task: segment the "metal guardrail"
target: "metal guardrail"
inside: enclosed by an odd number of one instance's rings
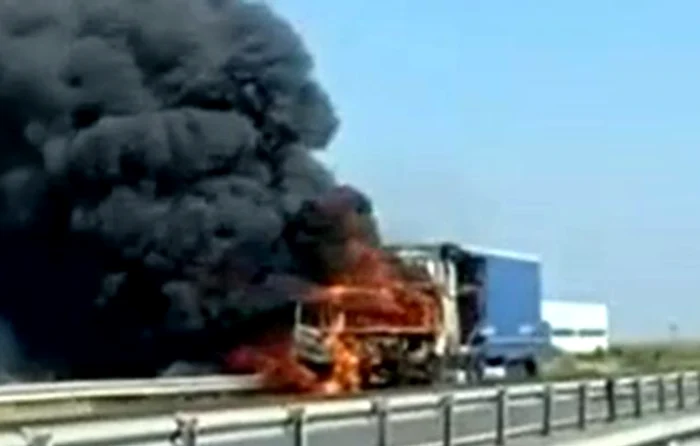
[[[199,396],[216,393],[233,392],[248,392],[262,389],[258,376],[253,375],[247,376],[239,376],[213,375],[202,377],[174,377],[147,379],[134,379],[91,381],[72,381],[48,383],[10,384],[0,386],[0,405],[5,404],[33,403],[120,398],[139,398],[173,396]]]
[[[307,446],[312,444],[341,446],[362,444],[382,446],[404,445],[421,446],[487,444],[506,445],[511,438],[523,436],[550,436],[557,430],[569,428],[584,431],[593,423],[612,423],[623,418],[641,418],[651,412],[668,412],[693,407],[700,408],[700,375],[694,371],[668,375],[635,377],[618,379],[527,385],[430,393],[290,404],[256,408],[203,411],[198,413],[154,416],[36,426],[29,431],[18,424],[0,432],[0,446],[93,446],[112,445],[129,446],[176,445],[180,446],[227,445],[267,445],[290,444],[297,446]]]

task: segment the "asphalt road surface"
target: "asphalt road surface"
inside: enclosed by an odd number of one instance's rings
[[[358,418],[341,422],[316,422],[310,425],[307,431],[307,446],[369,446],[377,444],[378,431],[376,418]],[[442,418],[435,410],[422,412],[392,414],[391,421],[390,444],[411,446],[440,445],[443,426]],[[475,439],[494,432],[496,420],[494,404],[479,403],[473,405],[460,407],[454,416],[453,422],[455,438],[465,440],[470,436]],[[228,434],[219,438],[208,436],[202,438],[197,442],[198,446],[294,446],[294,433],[291,429],[262,432],[257,438]],[[543,424],[543,410],[541,398],[528,398],[511,401],[508,416],[508,425],[510,429],[516,428],[531,427],[538,430]],[[576,425],[578,413],[578,402],[575,395],[557,396],[553,406],[553,423],[570,422],[572,427]],[[592,418],[602,418],[607,412],[607,405],[601,394],[588,401],[588,416]],[[629,418],[634,410],[631,398],[623,397],[618,400],[617,409],[619,418]],[[651,413],[657,411],[657,396],[651,388],[645,391],[644,411]],[[698,406],[697,388],[689,388],[686,397],[686,405],[691,406]],[[669,411],[674,411],[676,402],[674,390],[670,387],[667,391],[667,406]]]

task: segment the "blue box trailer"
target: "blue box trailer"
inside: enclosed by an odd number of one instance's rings
[[[505,366],[510,375],[532,375],[537,374],[539,359],[548,349],[550,343],[548,326],[541,317],[542,291],[541,260],[533,255],[511,252],[493,250],[464,245],[463,249],[473,257],[483,259],[483,273],[479,325],[478,329],[481,339],[478,351],[481,360],[491,366]]]

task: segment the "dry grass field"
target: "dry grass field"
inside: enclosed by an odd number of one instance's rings
[[[554,358],[543,366],[543,379],[572,379],[641,374],[651,374],[683,370],[695,370],[700,371],[700,341],[679,341],[677,342],[637,343],[615,344],[606,352],[600,352],[584,355],[562,355]]]

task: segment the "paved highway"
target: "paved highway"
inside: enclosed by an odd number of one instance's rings
[[[606,441],[615,441],[622,434],[626,440],[638,439],[643,438],[652,433],[666,434],[673,429],[673,426],[690,424],[697,425],[698,411],[696,405],[695,410],[679,412],[670,412],[662,415],[656,414],[649,415],[642,423],[634,419],[625,420],[612,424],[597,424],[591,427],[586,431],[586,435],[582,435],[575,430],[566,431],[545,439],[541,437],[526,437],[509,440],[509,446],[598,446]],[[659,442],[658,446],[674,446],[687,445],[700,446],[700,439],[695,437],[692,439],[678,440],[678,443]]]
[[[317,422],[312,424],[308,431],[308,446],[352,446],[377,444],[377,430],[376,419],[359,418],[342,422]],[[419,445],[440,444],[442,425],[441,417],[434,411],[392,414],[391,431],[391,445]],[[495,427],[495,410],[492,404],[481,403],[462,407],[453,417],[456,438],[475,437],[493,432]],[[247,436],[238,438],[230,434],[218,439],[207,435],[199,441],[197,445],[218,446],[232,446],[236,445],[257,446],[293,446],[293,435],[290,428],[288,431],[267,431],[254,440]],[[542,402],[538,397],[511,401],[508,423],[510,427],[541,426],[543,417]],[[561,395],[555,400],[553,410],[554,420],[575,423],[578,411],[577,397]],[[589,401],[589,417],[601,417],[607,412],[605,402],[601,395]],[[631,398],[619,398],[618,403],[618,412],[621,419],[631,413],[633,408]],[[650,388],[645,395],[645,410],[650,413],[657,410],[655,392]],[[697,404],[697,389],[691,388],[687,396],[687,404]],[[669,409],[674,411],[675,397],[672,387],[667,392]]]

